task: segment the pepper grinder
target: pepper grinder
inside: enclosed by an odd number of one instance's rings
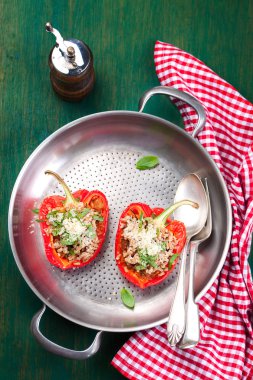
[[[62,99],[73,102],[82,100],[92,89],[94,84],[95,78],[93,63],[93,56],[89,47],[82,41],[75,39],[64,40],[58,30],[52,27],[49,21],[46,25],[46,31],[52,33],[56,38],[56,44],[51,50],[49,56],[50,78],[53,89]]]

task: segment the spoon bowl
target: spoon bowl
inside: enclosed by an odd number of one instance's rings
[[[194,208],[188,205],[184,205],[174,211],[174,219],[183,222],[186,228],[186,232],[187,238],[191,237],[199,233],[205,224],[207,217],[208,209],[208,205],[206,193],[203,185],[199,177],[195,174],[189,174],[182,179],[179,184],[174,200],[176,202],[186,199],[196,202],[199,206],[198,208]]]
[[[204,226],[206,222],[208,211],[208,203],[206,193],[203,185],[199,177],[195,174],[191,173],[183,178],[180,182],[176,193],[174,201],[178,202],[184,199],[188,199],[194,202],[198,203],[199,208],[194,208],[188,205],[184,205],[174,211],[174,219],[184,223],[186,230],[186,243],[181,255],[181,264],[173,302],[168,320],[167,329],[168,340],[171,346],[175,346],[181,339],[185,330],[186,320],[185,297],[185,273],[186,259],[189,243],[192,237],[200,232]]]

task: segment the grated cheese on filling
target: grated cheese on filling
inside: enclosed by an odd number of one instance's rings
[[[81,223],[78,219],[72,218],[74,219],[65,219],[62,224],[65,229],[66,232],[72,237],[80,236],[85,233],[86,229],[86,226]]]
[[[130,240],[134,241],[136,247],[142,250],[147,250],[150,256],[156,256],[161,250],[161,244],[154,239],[157,239],[157,229],[153,223],[149,222],[146,228],[140,229],[139,223],[137,219],[130,218],[132,219],[128,219],[127,227],[124,230],[124,238]]]

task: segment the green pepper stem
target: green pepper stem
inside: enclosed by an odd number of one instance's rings
[[[171,214],[178,208],[184,205],[189,205],[197,209],[199,207],[198,203],[191,201],[186,199],[186,200],[179,201],[175,203],[168,208],[155,218],[154,219],[155,223],[157,226],[158,227],[165,225],[166,221],[170,214]]]
[[[66,196],[66,200],[64,202],[64,207],[72,205],[77,206],[79,203],[73,196],[69,188],[61,177],[56,173],[50,170],[46,170],[45,173],[53,176],[56,178],[63,188]]]

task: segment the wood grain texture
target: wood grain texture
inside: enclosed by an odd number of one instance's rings
[[[0,379],[31,380],[108,379],[119,380],[124,378],[110,366],[110,360],[130,335],[104,333],[101,350],[96,356],[86,361],[71,361],[52,355],[41,348],[30,334],[29,325],[32,317],[42,304],[22,279],[15,264],[8,241],[7,222],[8,205],[12,189],[18,174],[29,155],[45,138],[65,124],[84,115],[112,109],[137,110],[138,100],[144,91],[159,84],[154,70],[153,57],[153,47],[157,39],[171,43],[195,55],[240,91],[248,100],[253,101],[252,86],[253,63],[252,58],[253,2],[249,0],[211,0],[207,1],[197,0],[51,0],[46,1],[23,0],[8,2],[1,0],[0,5],[0,34],[2,39],[0,53],[0,108],[1,158],[0,163],[2,189],[0,195],[1,204],[0,239],[1,258],[0,281],[1,291],[0,322]],[[74,37],[84,40],[93,51],[96,76],[95,89],[81,103],[73,104],[62,101],[52,91],[49,78],[48,55],[55,39],[45,31],[44,26],[47,21],[51,21],[53,25],[61,31],[64,37]],[[93,340],[94,332],[71,323],[48,310],[42,326],[44,333],[59,343],[77,349],[83,349]],[[181,125],[181,121],[177,111],[163,96],[151,100],[144,111],[163,117]],[[253,269],[253,261],[251,256],[251,265]]]

